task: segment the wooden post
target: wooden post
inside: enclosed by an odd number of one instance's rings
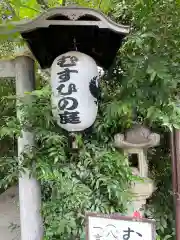
[[[171,150],[172,168],[172,177],[173,183],[174,201],[175,205],[176,223],[176,240],[180,240],[180,200],[180,130],[178,129],[173,129],[172,133],[171,134]]]
[[[41,199],[40,188],[39,184],[35,178],[29,177],[29,173],[27,169],[26,173],[23,173],[19,178],[19,193],[20,209],[21,231],[21,240],[43,240],[43,226],[41,217],[40,213],[41,207]],[[31,58],[23,56],[19,56],[21,57],[16,57],[15,62],[16,84],[16,94],[19,96],[23,96],[25,92],[32,92],[35,88],[35,77],[34,62]],[[26,146],[30,147],[34,145],[34,137],[33,133],[23,131],[22,136],[18,140],[18,155],[20,156],[23,151],[24,151]],[[20,116],[21,112],[18,110],[16,115]]]

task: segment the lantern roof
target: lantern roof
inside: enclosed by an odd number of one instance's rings
[[[123,38],[129,33],[129,27],[114,22],[97,10],[87,8],[77,7],[64,7],[52,8],[42,14],[33,20],[25,22],[21,22],[16,24],[17,29],[21,34],[22,37],[27,43],[34,56],[37,60],[43,69],[51,67],[52,63],[57,56],[69,51],[76,50],[84,53],[92,57],[100,67],[107,69],[111,66],[118,51],[122,43]]]

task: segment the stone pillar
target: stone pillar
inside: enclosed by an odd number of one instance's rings
[[[146,203],[146,201],[152,194],[155,189],[153,181],[148,177],[148,169],[147,152],[148,148],[157,146],[160,141],[160,135],[155,133],[151,133],[149,129],[140,125],[136,125],[133,129],[129,130],[126,134],[116,134],[114,138],[115,147],[123,149],[125,155],[129,156],[136,155],[137,159],[137,166],[132,167],[132,173],[138,176],[143,180],[138,180],[132,183],[131,189],[132,195],[132,202],[128,206],[128,215],[132,215],[134,211],[139,211],[143,216],[144,210],[143,208]],[[129,159],[128,161],[129,165],[130,163]]]
[[[22,173],[20,174],[19,179],[19,192],[20,214],[21,236],[21,240],[43,240],[43,224],[41,214],[40,215],[41,209],[41,196],[40,185],[38,181],[34,177],[30,176],[29,170],[27,169]],[[24,97],[26,92],[31,92],[35,90],[35,67],[34,60],[27,55],[28,51],[26,52],[24,48],[22,48],[17,51],[15,60],[16,82],[16,93],[18,97]],[[19,161],[24,161],[21,154],[25,151],[29,152],[35,143],[33,132],[29,132],[22,129],[22,136],[18,138],[18,149]],[[21,110],[17,107],[17,115],[20,121],[21,119]],[[27,101],[31,102],[32,98],[31,96],[26,96],[23,101]]]

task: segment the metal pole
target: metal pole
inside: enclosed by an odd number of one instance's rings
[[[174,199],[175,205],[176,223],[176,240],[180,240],[180,201],[180,130],[174,129],[173,130],[171,134],[171,149],[172,167],[172,171],[173,185]]]
[[[41,206],[41,201],[40,186],[36,179],[29,177],[29,173],[27,169],[26,173],[21,174],[19,178],[19,194],[20,210],[21,232],[21,240],[43,240],[43,228],[42,219],[40,214]],[[34,62],[30,57],[20,56],[15,59],[16,83],[16,94],[19,96],[23,96],[25,92],[32,92],[35,88],[35,81]],[[22,136],[18,140],[18,155],[20,156],[23,151],[24,151],[26,146],[30,147],[34,145],[34,137],[33,133],[29,132],[22,131]],[[21,113],[18,109],[16,114],[20,117]]]

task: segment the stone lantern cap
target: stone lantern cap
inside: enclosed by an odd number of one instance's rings
[[[141,177],[146,178],[148,177],[148,169],[147,150],[148,148],[157,146],[159,144],[160,140],[160,135],[155,133],[151,133],[151,131],[146,127],[139,125],[135,125],[134,128],[130,129],[126,134],[116,134],[114,138],[114,141],[115,147],[123,149],[125,154],[128,154],[128,156],[134,154],[137,156],[137,160],[138,162],[136,167],[132,167],[132,171],[133,175],[137,175]],[[128,162],[129,164],[129,160],[128,158]]]
[[[149,129],[145,127],[140,125],[136,125],[136,126],[128,131],[127,132],[126,134],[116,134],[114,138],[115,147],[124,149],[131,148],[137,148],[146,149],[152,147],[154,147],[158,145],[160,141],[160,135],[155,133],[151,133]]]

